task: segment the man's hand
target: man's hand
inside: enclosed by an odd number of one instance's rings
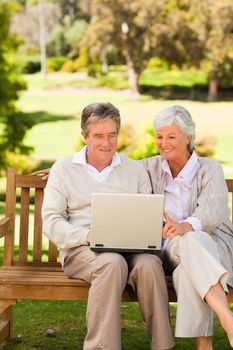
[[[193,229],[192,225],[186,222],[180,223],[175,222],[177,221],[172,220],[166,212],[164,212],[164,216],[166,220],[166,223],[163,229],[163,236],[168,239],[171,239],[176,236],[179,235],[181,236],[187,232],[192,231],[193,231]]]
[[[42,176],[42,180],[47,180],[49,176],[50,170],[50,168],[46,168],[48,169],[39,170],[32,173],[31,175],[35,175]]]

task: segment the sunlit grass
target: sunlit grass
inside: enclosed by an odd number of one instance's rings
[[[64,350],[79,350],[83,349],[83,343],[86,331],[85,315],[86,311],[86,302],[74,301],[20,301],[14,308],[14,338],[9,343],[2,346],[0,348],[6,350],[29,350],[33,349]],[[150,346],[149,339],[139,309],[138,304],[134,302],[122,303],[122,350],[149,350]],[[227,338],[216,318],[214,324],[214,338],[213,336],[214,349],[228,350],[229,346]],[[195,350],[195,340],[190,338],[184,339],[178,338],[176,342],[175,350]],[[171,314],[172,328],[174,329],[176,305],[172,304],[170,307]],[[54,330],[54,336],[47,336],[47,329]]]

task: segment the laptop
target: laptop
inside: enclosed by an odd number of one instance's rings
[[[163,211],[164,195],[144,194],[112,193],[92,193],[92,200],[91,236],[90,246],[91,250],[101,252],[107,251],[111,252],[140,253],[146,252],[153,253],[161,249],[162,239]]]

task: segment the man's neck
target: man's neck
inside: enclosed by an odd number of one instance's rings
[[[89,158],[87,153],[86,155],[86,160],[87,164],[89,164],[95,168],[100,172],[101,172],[108,166],[112,163],[112,158],[108,163],[104,162],[103,163],[101,162],[97,162],[96,160],[90,159],[90,156]]]

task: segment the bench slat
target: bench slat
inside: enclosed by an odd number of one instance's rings
[[[15,174],[15,186],[21,188],[44,188],[46,185],[46,181],[43,181],[40,176],[26,175],[21,175]],[[9,168],[7,169],[11,169],[13,168]],[[14,170],[15,172],[15,169]]]
[[[35,193],[35,200],[34,219],[34,233],[33,252],[33,261],[41,261],[42,249],[42,226],[41,211],[43,199],[43,189],[41,188],[36,188]]]
[[[21,195],[20,219],[20,232],[19,253],[19,261],[24,262],[28,261],[27,260],[28,246],[28,234],[29,214],[29,200],[30,192],[29,188],[22,188]]]
[[[56,245],[55,245],[50,241],[49,240],[49,245],[48,260],[50,262],[56,262],[57,260],[57,253],[58,251]]]
[[[1,342],[7,338],[8,337],[10,328],[9,323],[8,321],[2,321],[4,320],[0,321],[0,342]]]
[[[232,214],[231,218],[233,223],[233,179],[227,179],[226,181],[228,189],[228,192],[231,193],[231,205]]]
[[[7,265],[12,265],[13,258],[14,252],[14,239],[15,217],[15,207],[16,197],[15,176],[15,169],[11,167],[12,168],[8,168],[7,175],[6,201],[6,206],[5,217],[9,217],[12,218],[11,222],[11,226],[8,230],[7,234],[5,235],[4,242],[4,264]]]

